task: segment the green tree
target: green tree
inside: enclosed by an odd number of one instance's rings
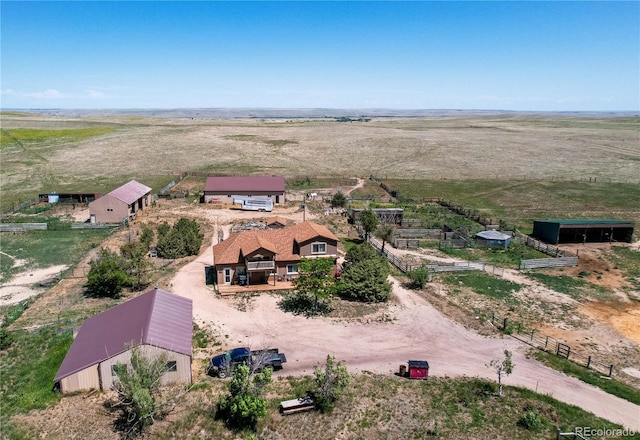
[[[424,288],[426,284],[429,280],[430,274],[429,270],[425,266],[421,266],[407,272],[407,276],[411,281],[411,286],[414,288],[420,289]]]
[[[347,200],[346,196],[340,191],[339,191],[335,194],[334,194],[331,200],[331,206],[334,207],[342,207],[346,206]]]
[[[314,380],[315,388],[312,394],[316,408],[323,412],[330,411],[349,383],[350,379],[347,369],[340,361],[336,363],[334,357],[327,355],[326,362],[323,369],[317,368],[314,372]]]
[[[264,388],[271,382],[272,378],[270,369],[264,369],[251,375],[248,365],[240,365],[234,370],[234,375],[229,385],[229,395],[225,396],[219,401],[217,417],[223,419],[228,428],[240,430],[248,428],[254,430],[258,421],[266,415],[267,411],[267,401],[264,397]]]
[[[164,418],[169,411],[175,407],[184,392],[178,392],[174,394],[161,394],[161,378],[167,370],[167,355],[163,353],[153,358],[146,358],[140,351],[139,346],[132,347],[130,365],[119,363],[113,368],[117,377],[112,386],[117,396],[116,402],[111,402],[113,407],[120,409],[122,413],[118,424],[126,435],[140,434],[157,420]]]
[[[505,358],[502,360],[494,359],[486,366],[495,370],[498,376],[498,385],[499,383],[498,396],[501,397],[502,395],[502,377],[510,375],[512,373],[515,366],[512,361],[512,353],[508,350],[505,349],[504,352]]]
[[[158,256],[162,258],[174,259],[192,255],[197,255],[203,240],[203,235],[200,231],[199,225],[195,221],[181,217],[172,228],[165,223],[158,226],[158,238],[157,247]]]
[[[131,242],[121,246],[120,251],[123,258],[123,269],[126,271],[130,278],[131,287],[136,290],[139,290],[145,287],[148,283],[148,278],[147,274],[152,264],[147,260],[148,246],[141,242]]]
[[[98,258],[90,263],[90,270],[87,276],[87,282],[85,286],[90,293],[97,296],[118,298],[122,292],[123,288],[131,283],[131,279],[125,268],[125,263],[122,257],[106,249],[102,249]]]
[[[333,267],[333,261],[325,258],[309,259],[302,259],[298,266],[299,273],[299,277],[294,280],[295,292],[291,298],[298,306],[304,309],[296,311],[310,316],[327,313],[332,295],[336,292],[335,280],[331,275]]]
[[[365,232],[365,240],[368,241],[370,234],[375,231],[379,223],[378,217],[375,214],[369,207],[360,213],[359,217],[359,221],[362,227]]]
[[[140,241],[144,246],[149,247],[153,241],[155,237],[154,231],[150,228],[146,226],[145,225],[142,229],[142,233],[140,239]]]
[[[339,285],[339,292],[342,297],[349,300],[368,302],[385,302],[390,298],[392,285],[386,280],[389,273],[388,264],[384,258],[377,257],[372,259],[362,260],[346,265],[341,277]]]
[[[378,255],[375,249],[369,242],[364,242],[351,247],[347,252],[345,256],[345,266],[349,266],[347,265],[350,264],[365,260],[374,259],[378,257]]]
[[[390,242],[393,238],[395,230],[394,226],[390,224],[383,224],[375,229],[374,235],[379,239],[382,240],[382,252],[384,255],[385,243]]]

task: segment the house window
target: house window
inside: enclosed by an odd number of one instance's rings
[[[113,208],[107,208],[107,212],[113,212]]]
[[[231,268],[224,268],[224,283],[226,284],[230,284],[231,282]]]
[[[312,254],[325,254],[326,252],[326,243],[313,243],[312,246]]]
[[[296,264],[289,264],[291,265],[287,265],[287,274],[297,274],[298,272],[298,265]]]
[[[122,371],[122,369],[126,370],[128,369],[125,365],[121,364],[116,364],[111,366],[111,376],[114,377],[118,376],[118,371]]]
[[[166,370],[166,372],[176,372],[177,370],[177,362],[175,361],[168,361],[165,368]]]

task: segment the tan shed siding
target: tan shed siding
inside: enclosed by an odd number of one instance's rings
[[[99,389],[100,387],[100,382],[98,372],[98,365],[94,365],[89,367],[60,380],[60,387],[63,394],[75,392],[80,390]]]
[[[120,223],[124,218],[128,218],[130,211],[129,206],[125,203],[109,195],[103,196],[90,203],[90,214],[95,215],[96,222],[101,223]],[[112,209],[114,211],[108,211],[108,209]]]
[[[162,384],[175,383],[185,383],[189,384],[192,382],[191,371],[191,359],[189,356],[149,345],[141,345],[141,354],[147,357],[156,357],[163,353],[167,353],[167,361],[176,361],[177,368],[177,372],[166,372],[162,379]],[[112,367],[120,363],[130,363],[131,355],[131,350],[129,350],[102,362],[100,365],[100,374],[102,378],[102,385],[104,390],[110,389],[115,378],[112,374]]]

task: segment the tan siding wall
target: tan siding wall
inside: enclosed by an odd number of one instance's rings
[[[115,198],[108,195],[105,195],[89,204],[90,214],[95,216],[97,223],[120,223],[123,219],[129,217],[129,208],[127,204]],[[108,209],[113,209],[113,211],[108,211]]]
[[[92,366],[73,374],[61,380],[60,383],[61,391],[63,394],[75,392],[80,390],[99,389],[100,385],[98,371],[98,365],[94,365]]]
[[[175,383],[185,383],[190,384],[192,380],[191,373],[191,358],[186,355],[177,353],[148,345],[143,345],[141,348],[141,354],[148,357],[156,357],[163,353],[167,353],[167,361],[176,361],[177,365],[177,372],[166,372],[162,379],[162,384]],[[129,363],[131,358],[131,349],[101,363],[99,368],[102,381],[102,385],[104,390],[110,389],[115,378],[112,374],[112,367],[120,363]]]
[[[329,242],[320,239],[318,240],[314,240],[300,244],[299,254],[302,256],[311,257],[320,257],[324,256],[337,255],[337,243]],[[312,253],[312,243],[326,243],[326,254],[316,254]]]

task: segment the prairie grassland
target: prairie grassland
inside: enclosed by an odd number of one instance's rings
[[[368,122],[341,123],[326,119],[282,120],[235,119],[216,120],[183,118],[179,119],[117,116],[69,118],[32,114],[2,114],[2,176],[3,206],[18,199],[27,199],[40,192],[86,191],[107,192],[132,177],[158,189],[169,180],[172,173],[191,170],[230,174],[251,173],[278,174],[286,176],[350,177],[375,175],[389,179],[416,179],[435,181],[497,180],[503,184],[521,184],[523,179],[541,181],[595,179],[599,182],[640,183],[640,146],[638,142],[640,117],[583,117],[506,115],[415,118],[375,118]],[[67,136],[53,136],[56,130],[65,130]],[[24,134],[19,143],[13,141],[17,133]],[[91,137],[82,137],[80,133],[92,133]]]

